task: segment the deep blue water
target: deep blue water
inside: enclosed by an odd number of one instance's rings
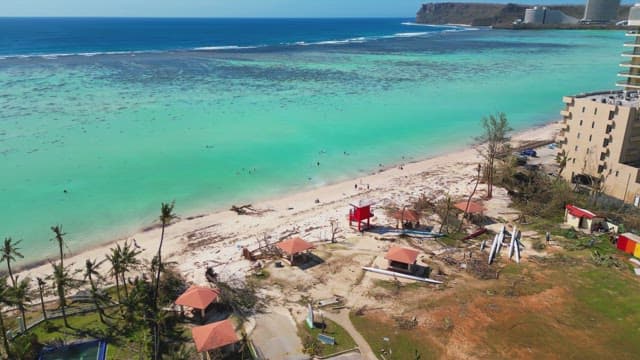
[[[414,33],[441,31],[441,27],[417,26],[407,25],[412,19],[271,19],[196,19],[146,18],[0,18],[0,55],[72,54],[102,52],[189,50],[201,48],[266,46],[337,41],[350,41],[357,42],[367,38],[401,36],[410,36]]]

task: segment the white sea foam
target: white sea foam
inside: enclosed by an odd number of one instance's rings
[[[427,35],[431,34],[431,32],[408,32],[404,33],[397,33],[392,36],[394,37],[415,37]]]
[[[252,49],[261,47],[263,46],[245,46],[230,45],[226,46],[213,46],[197,47],[192,49],[192,50],[199,51],[207,51],[228,50],[250,49]]]

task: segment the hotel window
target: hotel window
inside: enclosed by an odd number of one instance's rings
[[[604,167],[603,165],[599,165],[597,171],[598,173],[602,173],[604,171]]]
[[[582,113],[584,113],[586,108],[583,106],[582,109]]]
[[[603,143],[603,147],[604,147],[608,146],[609,142],[609,139],[604,139]]]
[[[614,118],[615,113],[614,111],[610,111],[609,114],[608,119],[611,120]]]
[[[594,128],[595,124],[595,121],[593,121],[591,127],[592,128]]]
[[[579,125],[582,126],[583,122],[583,120],[580,120]]]
[[[592,135],[589,135],[589,142],[593,141],[592,140]]]
[[[595,108],[594,111],[594,115],[597,115],[597,110],[599,109]]]
[[[574,151],[578,151],[578,145],[576,145],[574,149]]]
[[[589,154],[590,153],[590,149],[588,148],[587,147],[586,153]]]
[[[581,134],[578,132],[577,135],[577,139],[580,139]]]
[[[612,129],[612,125],[607,125],[606,128],[606,133],[608,134],[610,133]]]
[[[616,177],[618,177],[619,173],[619,171],[616,171],[615,174]]]
[[[601,153],[600,158],[601,161],[604,161],[606,157],[606,153],[602,152],[604,153]]]
[[[576,159],[574,157],[572,160],[573,165],[574,164],[575,164]]]

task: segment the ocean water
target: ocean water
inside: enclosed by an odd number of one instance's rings
[[[406,19],[0,19],[0,235],[22,239],[26,261],[36,261],[55,254],[49,226],[62,223],[73,251],[128,234],[155,221],[161,202],[176,200],[176,211],[183,217],[362,175],[388,165],[427,157],[468,145],[479,130],[480,118],[498,111],[506,112],[514,129],[521,130],[559,118],[562,95],[613,88],[625,36],[621,31],[512,31],[413,25]]]

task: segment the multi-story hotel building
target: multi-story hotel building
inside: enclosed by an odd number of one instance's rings
[[[640,29],[640,5],[636,5],[630,10],[629,21],[630,31],[626,34],[631,40],[623,45],[629,50],[622,53],[624,60],[620,65],[623,70],[618,74],[623,80],[616,84],[623,90],[590,93],[564,97],[565,109],[560,113],[563,117],[563,126],[558,139],[559,148],[568,158],[567,164],[562,176],[570,182],[600,189],[606,194],[640,206]]]

